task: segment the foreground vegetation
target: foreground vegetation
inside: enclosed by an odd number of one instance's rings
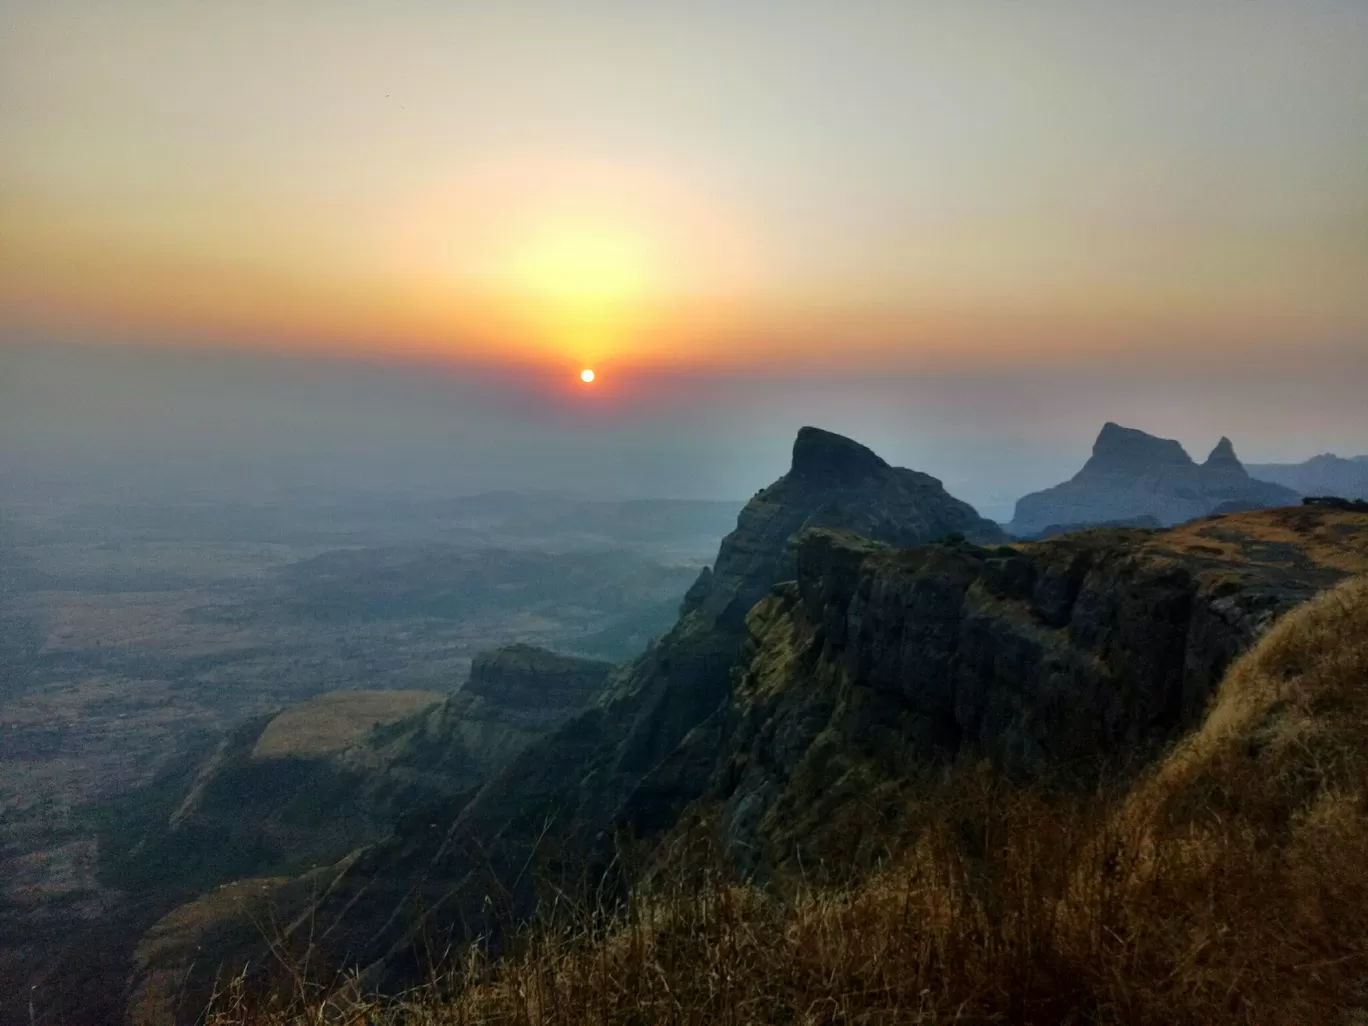
[[[735,1023],[1200,1023],[1297,1024],[1361,1022],[1368,961],[1368,579],[1358,577],[1291,613],[1230,670],[1201,728],[1123,795],[1058,796],[1005,783],[984,767],[967,767],[947,784],[915,840],[876,872],[844,887],[759,888],[735,883],[713,863],[688,863],[613,908],[550,897],[540,920],[519,932],[500,958],[475,944],[427,986],[380,1004],[366,998],[355,980],[311,985],[300,968],[290,997],[253,1005],[240,981],[225,981],[212,1026],[281,1026],[308,1023],[516,1024],[520,1026]]]

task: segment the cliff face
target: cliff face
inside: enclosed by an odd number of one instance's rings
[[[1300,499],[1293,489],[1251,478],[1236,456],[1230,440],[1223,437],[1204,464],[1196,464],[1177,441],[1159,438],[1109,422],[1104,426],[1084,467],[1069,481],[1019,499],[1012,525],[1013,534],[1024,537],[1036,536],[1053,525],[1098,524],[1151,516],[1167,527],[1216,512],[1293,505]]]
[[[836,532],[812,532],[800,539],[797,580],[780,586],[752,611],[733,696],[718,728],[721,753],[708,787],[732,859],[747,871],[857,865],[874,854],[895,828],[885,815],[905,807],[906,792],[956,758],[988,758],[1014,773],[1057,776],[1124,755],[1136,758],[1198,722],[1227,665],[1280,613],[1348,574],[1368,568],[1368,515],[1294,508],[1211,519],[1168,532],[1098,531],[1010,548],[939,546],[896,551]]]
[[[519,752],[578,713],[602,692],[614,668],[612,663],[563,655],[528,645],[511,645],[477,654],[467,682],[459,691],[419,716],[404,721],[347,752],[344,760],[348,766],[371,773],[370,792],[414,793],[456,794],[478,785],[508,764]]]

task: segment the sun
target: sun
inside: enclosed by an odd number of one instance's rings
[[[586,384],[590,384],[594,382],[596,378],[595,372],[591,369],[582,369],[579,375],[581,381]]]

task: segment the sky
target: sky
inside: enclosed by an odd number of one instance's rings
[[[260,3],[5,2],[0,2],[0,308],[0,427],[14,464],[158,453],[225,461],[264,451],[257,434],[293,431],[299,466],[344,463],[342,438],[449,456],[463,481],[576,474],[590,488],[744,496],[766,480],[797,425],[813,421],[855,434],[989,506],[1073,471],[1104,418],[1182,439],[1198,455],[1226,433],[1251,460],[1368,448],[1368,5],[1355,0],[1102,3],[749,2]]]

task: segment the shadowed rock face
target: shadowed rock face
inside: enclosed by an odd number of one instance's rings
[[[869,449],[843,436],[806,426],[796,435],[790,472],[754,496],[739,515],[737,528],[723,539],[714,566],[691,591],[692,602],[685,602],[684,615],[699,609],[712,619],[740,618],[777,581],[793,576],[793,563],[786,542],[799,531],[815,527],[837,527],[894,545],[916,545],[957,533],[979,542],[1003,541],[1004,534],[995,523],[979,516],[971,506],[949,495],[937,479],[917,471],[891,467]]]
[[[516,644],[479,653],[473,661],[469,679],[461,693],[499,703],[504,709],[540,713],[583,707],[601,689],[612,665],[602,661],[563,655],[530,645]]]
[[[789,477],[822,487],[841,487],[876,481],[891,469],[887,463],[866,447],[842,436],[813,427],[802,427],[794,443]]]
[[[707,742],[717,756],[706,802],[718,811],[729,855],[740,868],[762,874],[784,867],[815,873],[847,870],[878,854],[893,828],[883,813],[906,806],[895,797],[958,757],[987,758],[1016,775],[1060,777],[1119,757],[1141,758],[1198,721],[1226,668],[1277,615],[1368,564],[1368,513],[1297,506],[1206,520],[1168,531],[1100,530],[1009,548],[930,546],[912,550],[889,549],[839,532],[812,531],[799,540],[797,579],[779,586],[753,610],[731,700]]]
[[[1052,525],[1096,525],[1153,517],[1164,525],[1172,525],[1216,512],[1293,505],[1301,498],[1298,493],[1283,486],[1251,478],[1237,457],[1230,439],[1223,437],[1203,465],[1195,463],[1176,440],[1162,439],[1108,422],[1095,441],[1092,456],[1072,480],[1019,499],[1011,529],[1021,537],[1037,536]]]
[[[509,763],[523,749],[563,724],[599,697],[615,667],[607,662],[564,655],[529,645],[516,644],[482,652],[475,657],[467,683],[459,691],[425,713],[398,725],[385,735],[346,753],[349,766],[370,771],[367,793],[372,803],[394,809],[438,795],[456,795],[480,784]]]
[[[809,528],[844,528],[889,544],[910,547],[956,534],[987,543],[1002,540],[1001,528],[945,492],[939,481],[923,473],[892,467],[868,449],[839,435],[809,427],[798,432],[790,472],[752,498],[721,545],[713,567],[703,572],[685,596],[675,627],[610,681],[602,700],[518,754],[474,793],[429,800],[400,817],[390,837],[339,864],[323,886],[316,881],[304,906],[297,887],[280,888],[279,898],[306,923],[322,925],[332,957],[366,968],[375,981],[402,979],[423,943],[442,950],[453,933],[490,927],[492,876],[507,887],[508,915],[529,908],[535,874],[525,871],[538,851],[555,851],[559,863],[581,867],[607,852],[617,828],[645,835],[669,825],[676,810],[699,794],[713,766],[709,760],[696,775],[672,778],[657,768],[680,765],[691,749],[682,743],[719,711],[728,696],[732,669],[745,634],[745,614],[779,581],[792,578],[797,569],[790,539]],[[203,962],[245,960],[253,953],[230,948]],[[203,989],[204,980],[183,983],[192,997]],[[441,717],[455,710],[456,699],[431,715]],[[416,775],[423,771],[421,760],[405,764]],[[160,971],[149,961],[142,973]]]

